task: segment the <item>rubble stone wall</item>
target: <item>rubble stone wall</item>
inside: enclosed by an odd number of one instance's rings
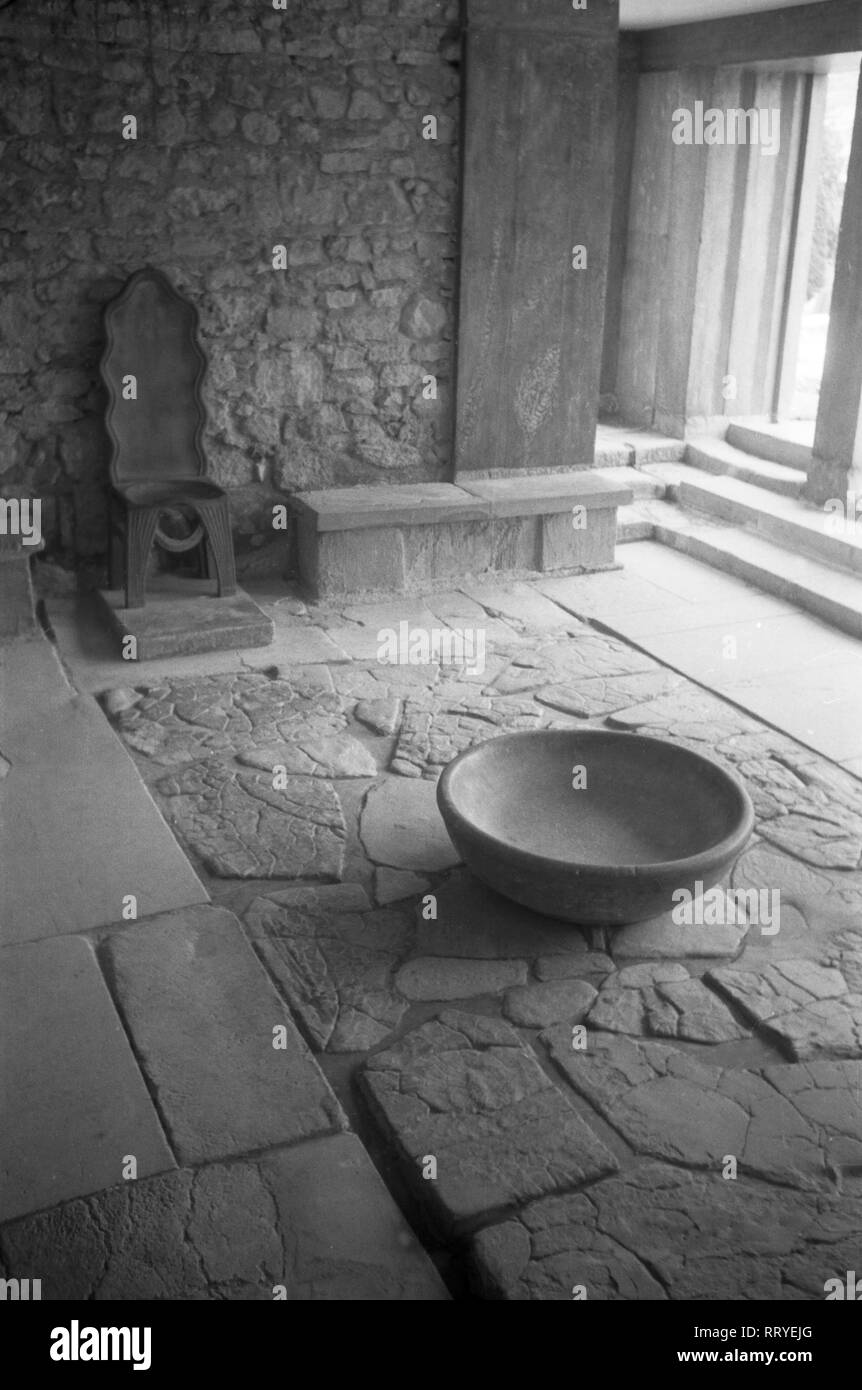
[[[459,20],[457,0],[80,0],[44,0],[36,7],[14,1],[0,16],[0,491],[43,498],[43,531],[50,553],[68,563],[96,561],[104,552],[104,496],[107,454],[98,363],[102,347],[101,307],[142,264],[159,266],[200,311],[200,339],[210,361],[204,393],[209,419],[204,438],[211,474],[229,489],[239,555],[272,539],[272,506],[297,490],[364,482],[440,480],[450,477],[453,311],[458,193]]]

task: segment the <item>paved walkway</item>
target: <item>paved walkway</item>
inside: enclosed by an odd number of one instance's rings
[[[862,1212],[862,782],[816,749],[778,704],[764,724],[740,681],[724,698],[684,675],[685,642],[659,654],[654,638],[720,632],[747,661],[749,624],[799,620],[755,591],[651,544],[622,548],[625,572],[532,584],[485,585],[385,604],[309,608],[279,585],[256,593],[277,623],[272,648],[118,668],[80,604],[52,602],[49,613],[74,684],[98,695],[141,778],[214,902],[182,909],[17,946],[18,998],[36,996],[27,979],[76,981],[43,989],[44,1012],[15,1026],[47,1029],[55,1044],[30,1053],[21,1098],[73,1039],[71,1071],[82,1080],[81,1117],[99,1092],[117,1108],[104,1143],[82,1139],[72,1178],[24,1180],[0,1242],[7,1273],[46,1279],[54,1297],[267,1297],[287,1278],[292,1298],[443,1297],[441,1284],[393,1205],[393,1193],[456,1296],[602,1299],[823,1298],[825,1281],[857,1266]],[[506,729],[586,725],[653,731],[707,751],[740,772],[755,799],[757,829],[727,885],[779,893],[778,931],[763,919],[678,927],[669,917],[610,933],[588,933],[538,917],[485,890],[459,865],[434,806],[437,773],[462,747]],[[380,631],[406,624],[413,635],[448,627],[484,633],[484,669],[379,662]],[[840,658],[849,693],[830,723],[851,750],[861,711],[849,698],[852,663]],[[17,1155],[58,1151],[46,1115]],[[790,641],[814,641],[799,630],[766,646],[781,660]],[[141,1159],[135,1183],[116,1170],[130,1153]]]

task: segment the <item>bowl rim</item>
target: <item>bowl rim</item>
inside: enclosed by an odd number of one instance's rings
[[[448,830],[450,817],[455,825],[456,833],[462,833],[497,854],[515,853],[522,865],[558,872],[565,870],[622,878],[680,875],[681,887],[702,871],[713,870],[716,865],[741,852],[753,832],[755,821],[754,807],[750,795],[739,777],[726,769],[712,758],[673,741],[633,732],[589,728],[585,729],[540,729],[511,731],[473,745],[459,754],[446,765],[437,783],[437,804]],[[739,825],[721,840],[706,849],[679,859],[636,864],[613,864],[561,859],[522,848],[473,824],[459,810],[450,790],[450,784],[458,768],[465,762],[481,754],[490,744],[505,740],[510,742],[552,737],[562,740],[572,737],[613,741],[627,739],[664,748],[671,747],[682,755],[706,766],[724,782],[737,798],[740,810]]]

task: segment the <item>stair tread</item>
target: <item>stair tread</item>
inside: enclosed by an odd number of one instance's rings
[[[755,457],[804,470],[808,467],[812,456],[813,426],[812,422],[796,422],[748,424],[741,422],[730,422],[727,431],[727,439],[730,444]]]
[[[684,534],[694,536],[751,562],[760,562],[781,577],[801,583],[837,601],[844,602],[852,597],[856,602],[851,605],[862,611],[862,578],[820,559],[788,550],[780,544],[753,534],[744,528],[731,525],[706,527],[694,525],[684,528]]]
[[[687,442],[686,462],[698,466],[698,457],[715,462],[717,470],[701,469],[711,474],[728,472],[728,476],[742,474],[763,481],[768,491],[775,483],[788,492],[800,491],[806,481],[806,474],[803,470],[794,468],[748,452],[723,439],[708,436],[693,438]]]
[[[795,498],[781,496],[735,478],[706,474],[692,469],[681,479],[678,495],[681,504],[702,502],[708,507],[710,498],[719,499],[739,508],[742,514],[739,519],[753,521],[767,529],[770,524],[792,529],[798,537],[816,545],[820,554],[830,556],[836,566],[862,567],[862,540],[850,530],[845,534],[835,535],[827,528],[831,515],[824,510]]]

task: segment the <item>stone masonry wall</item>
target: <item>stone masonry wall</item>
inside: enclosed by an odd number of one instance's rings
[[[200,311],[202,344],[208,354],[206,446],[211,474],[229,490],[238,551],[271,541],[272,505],[296,490],[364,482],[438,480],[450,477],[453,308],[456,245],[459,28],[456,0],[73,0],[12,1],[0,17],[0,491],[43,498],[43,529],[49,552],[69,563],[98,560],[104,552],[104,491],[107,457],[97,365],[102,345],[101,309],[134,270],[147,263],[159,266]],[[437,118],[436,140],[422,137],[426,114]],[[123,138],[124,117],[136,116],[137,139]],[[273,247],[285,247],[286,269],[273,268]]]

